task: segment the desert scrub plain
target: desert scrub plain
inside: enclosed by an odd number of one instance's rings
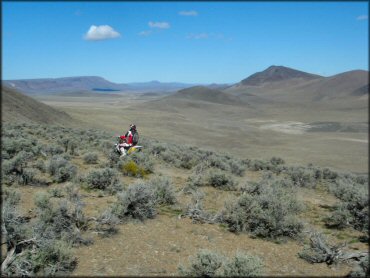
[[[143,151],[121,159],[113,151],[114,137],[109,133],[101,130],[73,128],[25,123],[2,123],[2,274],[9,276],[62,275],[93,276],[97,275],[194,276],[309,276],[364,276],[368,272],[368,228],[369,223],[368,176],[308,165],[287,165],[283,158],[273,157],[269,160],[241,159],[192,146],[179,145],[142,138]]]

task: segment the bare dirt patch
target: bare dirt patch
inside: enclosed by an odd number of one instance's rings
[[[343,276],[349,272],[349,266],[343,265],[331,269],[324,264],[310,264],[298,258],[297,253],[303,248],[295,241],[279,244],[264,240],[254,239],[245,234],[238,235],[227,231],[222,226],[206,224],[193,224],[190,219],[180,219],[159,214],[156,219],[147,221],[143,223],[128,223],[120,226],[120,233],[110,238],[95,238],[95,242],[92,246],[81,247],[76,250],[76,254],[80,259],[76,270],[71,274],[76,276],[117,275],[168,276],[177,275],[177,267],[179,263],[188,264],[188,257],[193,255],[200,249],[208,249],[222,253],[228,256],[234,255],[237,250],[249,252],[262,258],[266,267],[265,274],[270,276],[281,275],[310,275],[314,274],[320,276]]]
[[[303,122],[287,121],[289,122],[284,122],[269,124],[265,124],[260,126],[260,129],[267,129],[271,130],[288,134],[302,134],[307,131],[310,127],[310,125],[302,123]]]

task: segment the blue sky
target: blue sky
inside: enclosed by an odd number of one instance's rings
[[[174,81],[192,83],[230,83],[237,82],[254,73],[263,70],[271,65],[282,65],[309,72],[328,76],[355,69],[368,69],[368,2],[174,2],[3,2],[2,57],[3,79],[54,78],[58,77],[91,75],[100,76],[117,83],[157,80],[164,82]]]

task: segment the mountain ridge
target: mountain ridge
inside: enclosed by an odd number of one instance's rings
[[[241,85],[250,86],[259,86],[265,83],[281,81],[285,80],[298,78],[304,80],[310,80],[320,78],[322,78],[322,76],[301,71],[283,66],[277,66],[273,65],[260,72],[257,72],[244,79],[240,81]]]

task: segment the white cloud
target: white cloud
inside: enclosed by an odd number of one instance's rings
[[[205,33],[200,33],[196,34],[191,34],[187,35],[187,37],[185,38],[190,39],[208,39],[210,35],[211,34]]]
[[[220,33],[208,33],[202,32],[204,33],[191,33],[186,36],[187,39],[195,39],[197,40],[202,39],[206,39],[223,40],[230,40],[225,37],[224,34]]]
[[[368,20],[368,15],[361,15],[356,18],[356,19],[361,21],[362,20]]]
[[[85,40],[94,40],[92,41],[100,40],[104,40],[117,38],[121,36],[118,32],[114,30],[111,26],[107,25],[102,25],[98,26],[92,25],[84,37]]]
[[[198,14],[198,12],[193,10],[189,11],[181,11],[180,10],[179,15],[186,16],[197,16]]]
[[[150,30],[147,30],[137,33],[141,36],[148,36],[153,33],[152,32],[151,30]]]
[[[167,22],[153,22],[151,20],[148,24],[149,27],[153,28],[166,29],[170,28],[170,24]]]

